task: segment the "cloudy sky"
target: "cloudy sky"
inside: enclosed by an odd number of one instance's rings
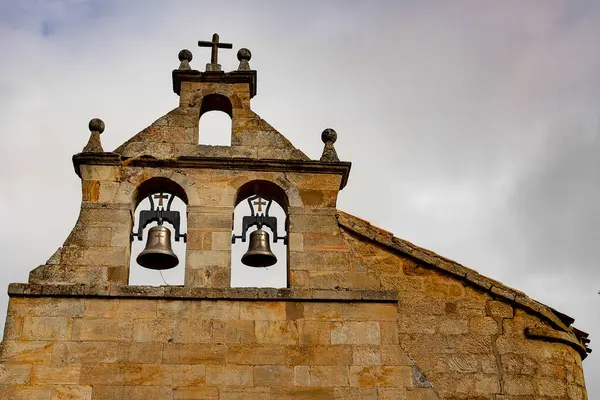
[[[28,272],[45,261],[67,236],[77,217],[81,185],[72,168],[71,155],[80,151],[88,139],[87,123],[92,116],[104,119],[103,148],[111,150],[178,104],[171,87],[171,70],[178,66],[177,52],[186,47],[194,53],[193,67],[202,70],[210,51],[196,47],[197,40],[209,40],[213,32],[220,32],[221,39],[252,50],[251,66],[258,71],[258,94],[252,108],[310,156],[318,159],[322,148],[320,133],[326,126],[338,130],[337,150],[340,158],[354,163],[348,186],[340,195],[339,208],[359,216],[403,238],[447,256],[518,289],[576,319],[576,327],[592,333],[592,348],[600,330],[600,270],[596,250],[600,240],[600,55],[600,3],[596,1],[355,1],[252,2],[64,1],[0,0],[0,170],[2,175],[0,247],[3,253],[0,286],[26,281]],[[591,399],[600,396],[600,359],[592,354],[584,363]],[[237,67],[235,51],[224,50],[220,61],[226,71]],[[0,309],[5,311],[7,296],[0,298]]]

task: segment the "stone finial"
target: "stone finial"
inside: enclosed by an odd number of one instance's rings
[[[105,127],[104,122],[98,118],[94,118],[90,120],[88,127],[91,132],[89,140],[85,147],[83,148],[83,152],[104,152],[101,143],[100,138],[100,134],[104,131]]]
[[[337,139],[337,135],[336,131],[330,128],[326,128],[322,133],[321,138],[325,145],[323,151],[320,161],[331,162],[338,162],[340,161],[334,147],[334,144]]]
[[[182,49],[178,54],[178,58],[180,62],[180,66],[179,66],[178,70],[191,70],[190,64],[189,63],[192,59],[193,57],[191,51],[187,49]]]
[[[240,62],[237,70],[240,71],[247,71],[251,70],[249,63],[249,62],[251,58],[251,53],[249,49],[245,48],[241,48],[237,53],[237,57]]]

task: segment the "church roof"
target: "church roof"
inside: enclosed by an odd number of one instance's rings
[[[515,307],[524,309],[538,316],[559,331],[539,327],[527,329],[526,334],[533,338],[540,338],[564,343],[572,347],[580,353],[583,360],[592,350],[588,347],[589,341],[588,334],[572,326],[574,319],[549,307],[529,297],[524,293],[478,273],[474,270],[403,239],[396,237],[390,232],[375,226],[365,220],[339,210],[336,215],[339,226],[353,233],[368,239],[393,251],[408,256],[457,279],[462,281],[466,284],[488,293],[494,297]]]

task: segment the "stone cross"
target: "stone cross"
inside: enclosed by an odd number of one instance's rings
[[[211,62],[206,65],[206,71],[220,71],[222,67],[218,63],[218,48],[225,48],[230,49],[234,46],[230,43],[219,43],[219,35],[215,32],[212,37],[212,41],[198,41],[198,46],[203,47],[211,47]]]

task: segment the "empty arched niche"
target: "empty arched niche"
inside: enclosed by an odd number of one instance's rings
[[[278,186],[271,182],[259,180],[246,183],[237,192],[234,215],[231,276],[231,287],[266,287],[283,288],[288,286],[288,220],[287,215],[288,201],[285,192]],[[274,258],[269,255],[265,244],[267,236],[270,249]],[[262,244],[252,240],[255,233],[254,239],[263,238]],[[258,232],[259,227],[264,232]]]
[[[202,98],[200,109],[199,134],[199,144],[206,145],[216,145],[231,146],[232,117],[232,104],[229,98],[223,95],[217,94],[210,94]]]
[[[137,191],[132,238],[129,281],[129,285],[149,285],[153,286],[168,285],[180,285],[184,283],[186,251],[187,213],[187,197],[185,192],[177,183],[165,178],[153,178],[141,184]],[[163,226],[149,234],[151,230],[159,225]],[[169,255],[169,246],[173,253]],[[177,266],[173,265],[177,259]]]

